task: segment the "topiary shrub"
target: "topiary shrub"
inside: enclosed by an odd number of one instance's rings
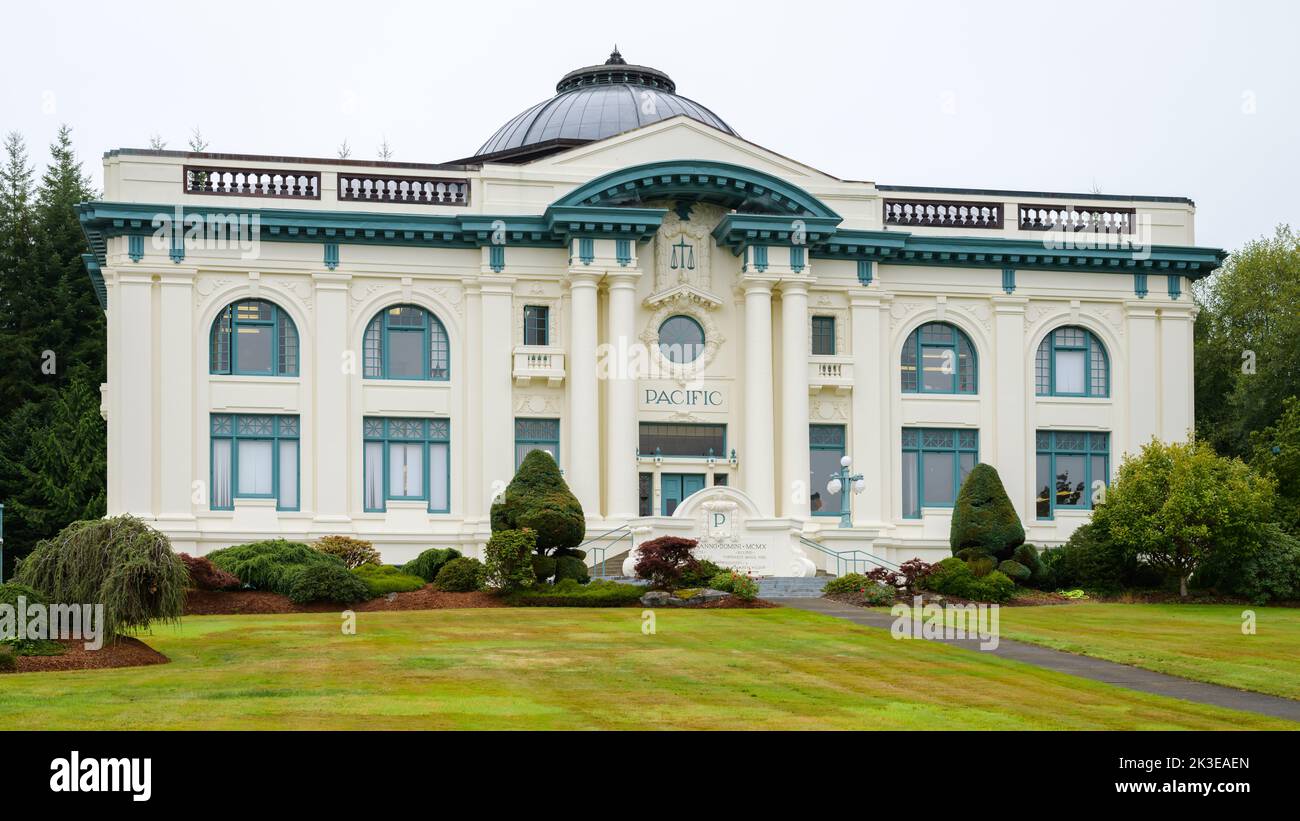
[[[462,556],[461,552],[453,548],[432,548],[422,552],[417,558],[406,564],[401,568],[404,573],[418,576],[431,583],[435,581],[439,571],[446,563]]]
[[[453,559],[445,564],[439,571],[435,581],[436,587],[440,590],[450,592],[471,592],[479,590],[483,585],[485,571],[483,565],[477,559],[461,557]]]
[[[997,571],[1011,579],[1016,583],[1024,585],[1028,583],[1032,574],[1029,568],[1017,561],[1013,560],[1005,560],[997,565]]]
[[[956,501],[950,527],[950,546],[954,555],[961,555],[962,550],[972,550],[1001,560],[1011,558],[1014,549],[1024,542],[1025,531],[995,469],[987,464],[981,463],[976,465],[963,483]]]
[[[646,542],[639,546],[638,559],[633,569],[639,578],[648,579],[655,590],[674,590],[680,588],[683,575],[687,570],[695,566],[696,560],[691,554],[698,541],[672,536],[664,536]]]
[[[380,554],[371,542],[340,535],[323,536],[313,546],[316,550],[340,559],[348,569],[355,569],[365,564],[382,565]]]
[[[972,573],[976,578],[980,578],[997,569],[998,562],[994,557],[986,555],[977,555],[967,560],[967,563]]]
[[[982,577],[976,577],[967,563],[956,557],[950,557],[934,565],[923,583],[925,589],[951,596],[974,601],[997,603],[1008,601],[1015,592],[1015,583],[1003,573],[994,570]]]
[[[195,589],[209,591],[231,590],[236,589],[240,586],[241,582],[238,577],[217,567],[206,557],[196,557],[186,553],[182,553],[178,555],[186,567],[190,581],[190,586]]]
[[[538,582],[546,582],[556,575],[556,571],[557,559],[549,556],[535,556],[532,557],[531,562],[535,577]]]
[[[1041,590],[1052,590],[1055,586],[1052,574],[1044,563],[1037,547],[1031,544],[1021,544],[1013,554],[1013,560],[1027,568],[1030,573],[1028,580],[1024,583],[1033,588]]]
[[[315,602],[330,602],[347,604],[365,600],[371,597],[368,585],[363,579],[351,572],[340,563],[318,564],[303,568],[294,574],[290,587],[289,598],[294,604],[305,604]]]
[[[1015,582],[1000,571],[994,571],[983,577],[976,579],[967,597],[975,601],[995,603],[1004,603],[1010,600],[1015,594]]]
[[[410,592],[422,589],[426,583],[421,577],[405,573],[396,566],[371,564],[366,563],[350,572],[366,584],[371,599],[391,593]]]
[[[305,544],[276,539],[233,546],[212,552],[206,556],[215,566],[239,578],[243,584],[254,589],[289,595],[295,575],[308,567],[328,566],[346,569],[344,563],[338,558],[316,550]]]
[[[173,549],[167,537],[133,516],[126,515],[110,518],[71,523],[52,539],[40,541],[20,566],[15,581],[38,590],[50,602],[65,604],[103,603],[104,607],[104,634],[109,638],[131,629],[148,629],[154,621],[178,622],[182,614],[189,577],[186,567]]]
[[[551,455],[544,450],[534,450],[526,456],[498,502],[491,508],[491,526],[493,531],[531,529],[537,534],[537,551],[544,555],[566,548],[573,548],[581,543],[586,530],[585,516],[579,502],[569,489]]]
[[[488,587],[504,592],[512,592],[531,586],[536,580],[536,574],[533,568],[532,560],[536,545],[536,533],[530,529],[517,530],[501,530],[493,532],[485,548],[484,557],[484,579]],[[582,562],[567,557],[564,561]]]
[[[568,579],[574,580],[581,584],[586,584],[590,579],[589,570],[583,560],[570,556],[561,556],[556,559],[555,581],[557,582]]]

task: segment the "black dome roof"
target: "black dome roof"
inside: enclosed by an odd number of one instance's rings
[[[529,159],[547,152],[543,144],[554,150],[578,143],[603,139],[625,131],[675,116],[684,115],[732,135],[735,131],[708,108],[675,93],[675,83],[665,73],[651,67],[628,65],[616,48],[604,64],[580,68],[565,75],[557,84],[555,97],[531,107],[510,120],[479,148],[475,156],[505,153],[516,159]]]

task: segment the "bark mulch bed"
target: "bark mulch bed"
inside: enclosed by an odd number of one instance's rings
[[[1002,605],[1007,607],[1064,605],[1072,604],[1078,601],[1050,592],[1022,588],[1017,590],[1015,597]],[[921,591],[922,604],[945,604],[960,605],[980,603],[948,595],[937,594],[930,591]],[[824,594],[824,598],[856,606],[866,606],[859,595],[854,593]],[[898,603],[912,604],[913,600],[912,596],[905,596],[897,600]]]
[[[117,668],[169,663],[168,658],[135,638],[121,637],[113,641],[107,642],[98,650],[86,650],[82,640],[59,640],[67,649],[63,654],[50,656],[20,656],[16,658],[18,673]]]
[[[183,615],[289,614],[294,613],[337,612],[348,609],[359,612],[478,608],[508,606],[498,597],[484,592],[454,593],[438,591],[428,585],[420,590],[395,594],[349,605],[329,603],[293,604],[285,595],[262,591],[209,591],[189,590]]]
[[[741,599],[733,595],[729,595],[724,598],[714,599],[702,604],[681,609],[765,609],[782,607],[779,604],[761,599],[747,600]]]

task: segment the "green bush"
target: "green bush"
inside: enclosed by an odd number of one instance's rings
[[[461,552],[453,548],[432,548],[422,552],[417,558],[403,565],[401,569],[405,573],[418,576],[430,583],[434,582],[440,569],[447,563],[462,556]]]
[[[1300,540],[1286,532],[1277,524],[1268,524],[1263,542],[1237,561],[1217,561],[1208,565],[1194,577],[1198,587],[1212,588],[1221,594],[1240,596],[1258,604],[1281,601],[1300,601]]]
[[[47,604],[45,597],[34,588],[14,582],[0,584],[0,604],[7,604],[17,608],[19,597],[23,597],[27,604]]]
[[[461,557],[447,562],[439,571],[435,581],[436,587],[440,590],[450,592],[470,592],[479,590],[483,586],[485,570],[481,562],[476,559]]]
[[[637,604],[645,591],[644,587],[598,579],[583,586],[571,578],[553,584],[539,584],[511,595],[508,601],[514,606],[597,607],[618,607]]]
[[[732,590],[734,575],[731,571],[722,571],[715,574],[708,582],[707,587],[712,589],[730,593]]]
[[[981,463],[976,465],[963,483],[956,501],[950,527],[950,546],[955,556],[962,550],[973,549],[1000,560],[1010,558],[1015,549],[1025,541],[1025,531],[996,470],[990,465]]]
[[[548,582],[555,575],[557,558],[549,556],[534,556],[531,561],[535,577],[538,582]]]
[[[758,585],[756,581],[746,574],[736,573],[732,574],[730,589],[731,594],[740,599],[746,601],[752,601],[756,599],[758,595]]]
[[[698,558],[693,566],[689,566],[683,571],[680,582],[682,587],[707,587],[714,578],[722,572],[731,572],[708,560]]]
[[[1016,548],[1012,558],[1029,570],[1030,576],[1025,584],[1038,590],[1052,590],[1056,586],[1052,574],[1045,564],[1038,549],[1033,544],[1023,544]]]
[[[330,602],[347,604],[365,600],[371,597],[367,582],[343,566],[342,562],[327,564],[319,564],[305,567],[294,573],[288,594],[291,601],[296,604],[305,604],[315,602]]]
[[[526,456],[498,502],[491,506],[491,526],[493,531],[531,529],[537,534],[537,551],[545,555],[564,548],[574,548],[581,543],[586,530],[585,516],[579,502],[569,489],[552,457],[545,450],[534,450]]]
[[[850,573],[835,577],[829,580],[823,589],[823,594],[837,594],[856,593],[874,582],[865,575],[858,573]]]
[[[1018,584],[1028,584],[1032,575],[1031,570],[1023,564],[1014,560],[1004,560],[998,564],[997,571],[1011,579]]]
[[[996,603],[1004,603],[1010,600],[1015,594],[1015,582],[1000,571],[993,571],[983,578],[977,579],[969,597],[976,601]]]
[[[576,581],[581,584],[585,584],[590,578],[589,571],[583,560],[570,556],[560,556],[556,561],[555,578],[557,582],[570,579]]]
[[[989,555],[978,554],[967,560],[967,564],[976,578],[980,578],[987,575],[997,569],[998,563],[997,559]]]
[[[423,578],[404,572],[396,566],[371,564],[367,563],[351,571],[366,584],[371,599],[392,593],[410,592],[422,589],[426,583]]]
[[[227,547],[207,554],[207,558],[217,567],[239,578],[245,585],[254,589],[289,595],[296,575],[306,568],[323,566],[347,569],[341,559],[314,549],[305,544],[276,539]]]
[[[41,541],[20,565],[15,581],[39,591],[50,602],[66,604],[104,604],[104,632],[107,639],[131,629],[148,629],[154,621],[179,622],[183,608],[190,575],[167,537],[133,516],[124,516],[71,523],[52,539]]]
[[[892,605],[897,597],[897,591],[895,587],[878,582],[872,581],[862,589],[862,599],[864,604],[868,606],[885,606]]]
[[[17,661],[15,655],[6,649],[0,649],[0,673],[11,673],[17,671]]]
[[[958,557],[949,557],[934,565],[930,573],[922,583],[925,588],[939,593],[973,601],[1000,603],[1009,600],[1014,593],[1015,583],[1004,574],[995,570],[982,577],[976,577],[967,563]]]
[[[485,548],[484,561],[484,574],[486,585],[491,588],[505,592],[511,592],[531,586],[537,580],[532,562],[537,540],[536,533],[530,529],[517,530],[500,530],[493,532]],[[581,564],[580,560],[567,558],[563,561],[574,561]]]
[[[1115,592],[1128,587],[1148,587],[1159,583],[1160,575],[1140,563],[1133,552],[1109,537],[1103,527],[1095,522],[1078,527],[1064,546],[1047,550],[1041,557],[1045,570],[1050,576],[1054,587],[1083,589],[1102,592]]]
[[[381,559],[379,551],[374,548],[372,542],[339,535],[324,536],[312,546],[317,550],[340,559],[348,569],[355,569],[367,564],[380,565]]]

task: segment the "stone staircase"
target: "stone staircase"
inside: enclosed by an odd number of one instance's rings
[[[604,562],[598,563],[589,569],[591,578],[599,578],[623,580],[623,573],[622,566],[630,551],[625,550],[617,555],[608,557]]]
[[[762,578],[757,580],[759,598],[767,599],[780,598],[816,598],[821,596],[824,587],[831,577],[822,575],[811,577],[782,577]]]

